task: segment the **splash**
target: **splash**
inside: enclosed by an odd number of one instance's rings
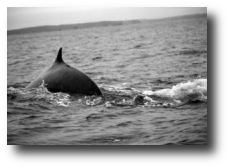
[[[141,91],[133,88],[118,86],[106,86],[107,91],[120,95],[117,99],[113,94],[110,94],[114,96],[114,99],[105,102],[105,107],[110,108],[116,106],[133,106],[156,107],[178,107],[186,104],[189,102],[199,101],[206,102],[207,100],[207,79],[196,79],[194,80],[180,83],[176,85],[171,88],[163,89],[155,91],[147,90]],[[130,99],[129,99],[125,97],[127,95],[132,95]]]
[[[14,88],[12,87],[8,88],[8,98],[13,99],[19,99],[19,101],[44,101],[55,105],[60,106],[68,107],[71,102],[82,103],[88,106],[94,106],[102,104],[107,108],[120,107],[126,107],[130,106],[132,107],[136,106],[151,107],[177,107],[183,105],[188,102],[198,101],[207,102],[207,79],[196,79],[189,81],[180,83],[169,88],[157,90],[156,91],[148,90],[143,91],[133,88],[128,84],[122,84],[114,86],[104,85],[100,87],[104,90],[104,97],[92,96],[75,96],[70,99],[70,95],[66,93],[62,93],[60,92],[56,93],[52,93],[48,91],[43,82],[38,88],[27,89],[21,88]]]
[[[55,104],[58,106],[68,106],[70,102],[70,95],[66,93],[62,93],[60,92],[56,93],[52,93],[48,91],[43,82],[38,88],[24,89],[26,88],[14,88],[12,87],[8,88],[7,93],[8,91],[8,97],[10,97],[12,99],[16,99],[19,101],[44,101],[50,103]]]
[[[156,96],[162,98],[168,98],[172,99],[177,100],[189,99],[194,101],[197,100],[207,100],[207,79],[195,79],[195,80],[177,84],[178,85],[172,86],[172,88],[167,89],[163,89],[155,91],[145,91],[141,92],[145,95],[150,96]]]
[[[84,101],[86,105],[90,106],[94,106],[100,104],[102,101],[102,97],[92,96],[87,96],[83,99],[86,101]]]

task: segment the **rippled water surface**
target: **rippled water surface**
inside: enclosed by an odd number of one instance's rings
[[[207,17],[203,15],[198,16],[150,21],[144,21],[138,24],[72,30],[16,35],[8,35],[7,41],[7,144],[39,145],[46,144],[54,145],[109,144],[113,145],[122,144],[134,145],[138,144],[142,145],[189,144],[207,144]],[[63,47],[63,58],[66,63],[84,72],[95,81],[103,93],[103,97],[76,95],[72,95],[65,93],[50,93],[44,86],[29,90],[24,89],[27,84],[38,76],[54,63],[59,47]]]

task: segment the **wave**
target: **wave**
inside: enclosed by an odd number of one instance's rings
[[[42,84],[40,87],[27,90],[23,88],[16,88],[12,87],[8,88],[8,94],[7,92],[8,99],[20,102],[27,102],[25,101],[33,102],[44,101],[52,104],[58,106],[69,107],[70,105],[75,106],[79,103],[84,104],[88,106],[92,106],[99,105],[103,104],[106,108],[110,108],[116,106],[136,106],[159,107],[177,107],[185,104],[189,102],[199,101],[206,102],[207,100],[207,79],[197,79],[189,81],[180,83],[175,85],[170,88],[166,88],[154,91],[150,90],[139,90],[135,88],[132,88],[130,84],[126,83],[121,84],[117,85],[107,85],[103,84],[100,87],[105,97],[92,96],[76,95],[72,95],[65,93],[57,92],[59,93],[52,93],[48,91],[46,87]]]
[[[156,96],[164,98],[169,98],[178,100],[187,98],[192,99],[198,98],[201,100],[207,100],[207,79],[196,79],[192,81],[183,82],[176,85],[171,88],[158,90],[156,91],[145,91],[141,92],[145,95],[150,96]]]
[[[69,102],[70,104],[70,98],[69,100],[70,95],[65,93],[57,92],[59,93],[52,93],[48,91],[46,87],[42,84],[40,87],[31,89],[19,88],[9,87],[7,91],[7,97],[11,100],[13,100],[19,102],[34,102],[43,101],[60,106],[68,106]]]
[[[207,100],[207,79],[196,79],[189,81],[180,83],[175,85],[171,88],[167,88],[154,91],[150,90],[142,90],[142,91],[134,88],[128,87],[127,84],[120,85],[114,86],[103,85],[103,89],[121,96],[120,97],[115,99],[116,100],[108,101],[105,104],[106,107],[121,106],[128,106],[139,105],[151,107],[178,107],[186,104],[190,102],[197,102],[195,101],[206,102]],[[131,99],[127,98],[127,95],[131,96]]]

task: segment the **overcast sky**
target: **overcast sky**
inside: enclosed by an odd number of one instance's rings
[[[99,21],[118,20],[144,19],[151,19],[167,17],[182,15],[194,14],[199,13],[207,13],[207,8],[194,8],[190,7],[186,8],[165,8],[143,7],[139,8],[135,7],[129,8],[111,8],[101,7],[103,8],[95,7],[79,7],[65,8],[37,7],[32,7],[34,8],[28,7],[13,7],[7,8],[7,30],[45,25],[55,25],[66,24],[79,23]]]

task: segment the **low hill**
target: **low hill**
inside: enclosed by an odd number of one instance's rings
[[[131,20],[129,21],[105,21],[97,22],[81,23],[75,24],[57,25],[58,26],[51,25],[43,26],[33,27],[18,29],[13,30],[9,30],[7,31],[7,35],[23,34],[30,33],[48,32],[55,31],[68,30],[75,29],[79,29],[95,27],[101,27],[114,26],[128,24],[136,24],[141,22],[138,20]]]

